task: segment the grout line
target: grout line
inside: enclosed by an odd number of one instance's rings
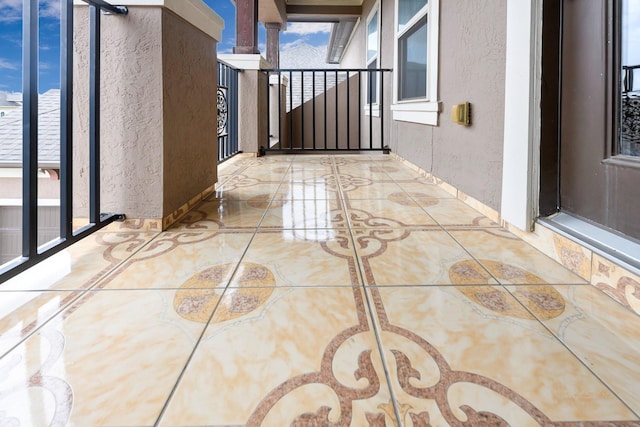
[[[254,239],[258,233],[259,227],[273,201],[278,190],[276,190],[276,192],[269,202],[267,207],[254,231],[252,236],[247,244],[231,274],[228,282],[225,286],[221,295],[212,312],[204,326],[189,356],[163,406],[153,427],[158,427],[176,392],[178,387],[182,380],[194,356],[200,345],[207,330],[210,325],[212,320],[216,313],[218,308],[238,271],[246,254]],[[278,187],[279,189],[282,184],[282,178]],[[290,160],[288,170],[291,168],[291,162]],[[233,287],[230,289],[237,289]]]
[[[631,413],[640,418],[640,411],[636,411],[631,408],[624,399],[615,392],[594,370],[589,367],[588,363],[579,356],[565,342],[532,311],[515,295],[511,291],[506,285],[501,285],[527,312],[531,314],[536,321],[563,347],[603,385],[611,392],[613,396],[619,400]],[[561,285],[549,285],[551,284],[542,286],[549,286],[553,288],[556,286],[563,286]],[[580,309],[577,310],[583,314]],[[528,285],[532,287],[536,285]],[[572,285],[564,285],[568,287]]]
[[[382,342],[378,328],[376,324],[376,312],[372,309],[372,305],[368,294],[360,258],[357,253],[355,245],[356,245],[351,226],[350,221],[347,221],[348,230],[354,249],[354,257],[362,285],[359,290],[364,294],[364,298],[369,312],[368,316],[371,323],[371,329],[376,340],[377,345],[383,368],[386,381],[393,407],[398,427],[402,427],[402,421],[397,403],[397,399],[392,385],[391,376],[389,372],[388,365],[384,352]],[[341,182],[337,179],[338,187],[338,193],[341,199],[346,202]],[[336,177],[338,176],[337,169],[333,156],[331,157],[336,173]],[[346,216],[346,203],[343,203],[343,210]]]
[[[5,292],[40,293],[38,294],[58,292],[77,293],[79,294],[70,301],[53,313],[41,324],[35,327],[25,336],[21,338],[12,346],[6,351],[0,355],[0,360],[12,352],[41,330],[53,320],[70,308],[76,302],[91,292],[95,292],[93,289],[109,277],[110,277],[134,256],[159,236],[163,232],[159,232],[147,242],[138,248],[126,258],[122,260],[106,270],[103,275],[96,279],[93,284],[85,288],[73,289],[65,289],[29,290],[25,291],[17,290],[8,290],[0,292],[0,295]],[[91,234],[84,239],[91,237]],[[76,241],[76,244],[81,243]]]

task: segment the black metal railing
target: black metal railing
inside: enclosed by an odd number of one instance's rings
[[[218,78],[217,101],[217,124],[218,146],[218,164],[230,158],[239,153],[238,136],[238,74],[243,71],[234,67],[218,59]]]
[[[267,71],[268,139],[261,148],[262,155],[268,151],[389,151],[385,142],[385,111],[388,107],[385,103],[385,77],[390,75],[390,69],[275,69]]]
[[[636,70],[640,70],[640,65],[634,65],[632,66],[622,66],[623,72],[623,84],[622,88],[623,94],[627,94],[633,92],[637,92],[638,90],[634,88],[634,75]]]
[[[1,283],[116,220],[124,219],[124,215],[100,212],[100,26],[102,13],[124,15],[129,11],[123,6],[114,6],[102,0],[83,0],[89,7],[90,22],[89,91],[89,224],[79,229],[73,230],[73,143],[72,139],[73,125],[73,14],[74,0],[61,0],[60,69],[61,73],[60,134],[60,237],[38,248],[38,193],[37,176],[39,167],[38,160],[38,39],[38,0],[23,0],[23,113],[22,206],[22,256],[0,267],[0,279]]]

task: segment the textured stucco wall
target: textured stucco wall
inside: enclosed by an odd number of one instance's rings
[[[216,41],[172,12],[160,7],[130,7],[127,16],[102,15],[101,152],[101,212],[122,212],[130,218],[165,218],[215,183],[217,174],[216,94],[217,85]],[[88,186],[88,7],[80,6],[75,8],[74,65],[74,217],[87,217]]]
[[[494,209],[499,210],[501,201],[504,112],[504,94],[506,51],[506,2],[499,0],[486,0],[479,2],[464,0],[440,0],[439,68],[439,98],[441,109],[438,127],[397,121],[390,122],[390,148],[395,152]],[[396,68],[393,62],[394,48],[394,19],[395,9],[393,0],[381,0],[382,18],[380,59],[383,67]],[[375,1],[367,0],[364,5],[360,24],[341,65],[345,67],[364,66],[364,43],[366,18]],[[473,110],[473,125],[467,128],[451,123],[450,112],[453,105],[465,101],[471,102]],[[385,95],[386,99],[392,99],[392,84],[389,78]]]
[[[171,11],[164,10],[162,15],[163,35],[162,47],[164,126],[164,175],[163,182],[164,186],[163,217],[169,215],[191,199],[215,183],[217,175],[217,128],[216,113],[217,71],[216,42],[210,37],[186,22]]]
[[[238,81],[239,88],[238,123],[239,133],[238,131],[239,150],[248,153],[258,153],[260,146],[267,146],[268,113],[267,96],[267,84],[266,75],[260,70],[246,69],[239,74]]]
[[[162,154],[163,129],[162,122],[162,42],[161,38],[162,12],[160,8],[130,7],[127,16],[102,15],[101,110],[101,211],[106,212],[121,212],[132,218],[161,218],[163,213],[162,198],[163,185],[162,180],[163,169]],[[88,134],[89,130],[88,89],[88,7],[75,7],[74,65],[74,217],[86,217],[88,200]]]

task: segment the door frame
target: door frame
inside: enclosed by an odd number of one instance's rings
[[[505,96],[503,160],[501,218],[523,231],[531,231],[539,212],[541,117],[541,69],[543,16],[543,0],[508,0],[507,6]]]

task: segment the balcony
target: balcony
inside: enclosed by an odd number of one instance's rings
[[[362,69],[319,71],[246,69],[215,61],[215,44],[201,32],[186,28],[184,19],[146,9],[144,18],[176,33],[153,35],[179,51],[188,33],[207,55],[199,70],[179,68],[184,55],[151,57],[176,60],[160,67],[170,79],[141,79],[136,69],[159,71],[129,57],[103,65],[134,70],[104,91],[90,65],[93,93],[79,92],[92,108],[70,109],[88,122],[78,131],[69,120],[63,132],[92,141],[92,184],[78,194],[69,183],[75,171],[67,169],[62,215],[64,230],[53,252],[40,252],[37,230],[26,237],[27,253],[0,286],[0,425],[49,426],[414,426],[640,426],[640,279],[625,269],[540,224],[535,233],[522,232],[503,220],[500,213],[386,148],[384,87],[393,79],[391,70]],[[79,229],[74,201],[91,214],[89,228]],[[126,221],[103,220],[103,208],[128,215]],[[246,102],[237,117],[225,101],[238,97]],[[137,196],[140,188],[157,184],[151,201]],[[118,16],[103,16],[111,40]],[[37,196],[28,216],[37,225]],[[35,175],[40,165],[32,158],[28,174]],[[63,97],[63,105],[74,108],[73,97]],[[180,85],[193,73],[195,85]],[[95,101],[108,113],[103,121]],[[128,18],[137,25],[134,5]],[[92,26],[88,14],[80,24]],[[139,84],[158,84],[145,91]],[[130,114],[145,120],[126,121]]]
[[[24,425],[265,425],[458,425],[593,425],[639,425],[638,316],[580,277],[469,206],[442,184],[392,155],[236,156],[221,165],[217,190],[164,233],[114,223],[1,286],[2,309],[0,412],[5,422]]]

